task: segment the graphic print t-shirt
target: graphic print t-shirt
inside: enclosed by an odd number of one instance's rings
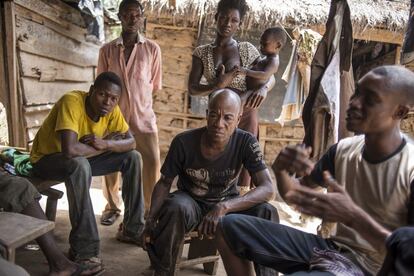
[[[224,151],[213,160],[207,159],[201,154],[201,135],[207,131],[205,127],[184,132],[177,135],[173,140],[166,158],[160,173],[169,178],[173,178],[178,175],[178,189],[188,192],[195,198],[202,201],[213,202],[217,202],[229,197],[238,195],[237,186],[240,171],[243,166],[252,174],[260,171],[266,169],[261,150],[257,139],[249,133],[239,129],[236,130],[231,137]]]

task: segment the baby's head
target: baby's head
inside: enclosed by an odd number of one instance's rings
[[[260,50],[262,54],[267,56],[269,55],[273,55],[278,54],[278,52],[282,49],[285,44],[287,40],[287,37],[285,32],[282,28],[278,27],[273,27],[265,30],[262,35],[260,39]]]

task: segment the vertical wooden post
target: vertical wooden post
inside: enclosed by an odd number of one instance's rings
[[[3,19],[4,19],[2,7],[0,5],[0,101],[6,108],[8,105],[8,96],[6,84],[6,79],[5,64],[4,55],[5,53],[3,47],[3,42],[5,41]]]
[[[397,65],[401,64],[401,51],[402,47],[399,45],[397,45],[395,52],[395,64]]]
[[[4,21],[6,42],[5,47],[6,58],[5,63],[7,68],[6,72],[8,88],[9,105],[5,108],[8,108],[9,140],[10,144],[14,146],[25,147],[24,140],[24,132],[21,117],[21,105],[17,87],[17,63],[16,44],[15,21],[15,5],[13,1],[6,1],[4,4]]]
[[[188,127],[188,98],[189,96],[187,91],[185,92],[184,93],[184,104],[183,111],[184,115],[183,124],[183,129],[187,129]]]

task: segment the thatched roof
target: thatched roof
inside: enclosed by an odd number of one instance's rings
[[[279,24],[304,26],[322,24],[326,22],[329,10],[330,0],[246,0],[250,7],[249,11],[244,22],[247,26],[256,25],[266,26]],[[377,28],[386,29],[394,31],[400,31],[404,30],[408,20],[409,12],[409,0],[348,0],[351,11],[351,15],[354,28]],[[155,13],[185,16],[190,21],[197,21],[200,14],[205,14],[208,20],[213,18],[218,0],[144,0],[147,9]]]

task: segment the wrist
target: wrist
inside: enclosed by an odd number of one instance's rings
[[[356,230],[357,227],[361,225],[361,221],[364,221],[365,219],[365,213],[359,206],[355,205],[354,205],[353,209],[349,213],[349,217],[343,223],[347,226]]]
[[[225,215],[225,213],[226,215],[229,209],[229,207],[226,201],[221,201],[223,202],[219,202],[216,206],[218,208],[219,208],[221,214]]]
[[[112,143],[111,140],[104,140],[105,149],[103,149],[107,151],[111,150]]]

